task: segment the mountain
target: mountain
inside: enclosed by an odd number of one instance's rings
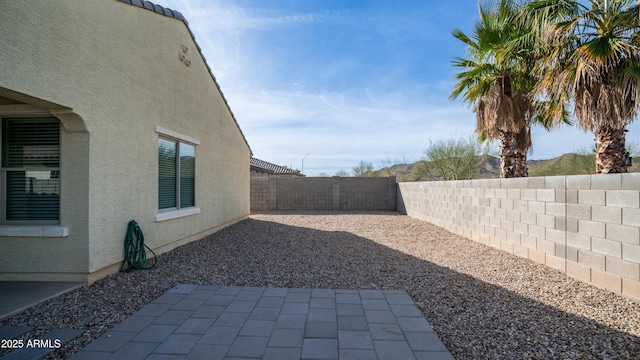
[[[540,176],[547,176],[568,175],[591,174],[595,173],[595,155],[582,155],[573,153],[569,153],[551,159],[541,160],[528,160],[529,172],[529,177]],[[436,179],[425,178],[420,172],[420,168],[427,162],[423,161],[419,161],[411,164],[397,164],[378,170],[379,174],[383,176],[395,175],[398,182],[413,181],[427,181]],[[475,178],[499,178],[499,173],[500,161],[498,157],[492,157],[482,168],[479,175]],[[635,163],[629,170],[629,172],[640,172],[640,158]]]
[[[569,153],[558,157],[546,160],[540,160],[533,163],[528,162],[529,168],[529,176],[544,176],[567,175],[594,174],[595,172],[595,155],[582,155],[573,153]]]

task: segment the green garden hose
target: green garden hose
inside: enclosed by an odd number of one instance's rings
[[[147,270],[153,268],[157,262],[157,257],[154,251],[144,243],[144,236],[142,230],[135,220],[131,220],[128,224],[127,232],[124,241],[124,260],[120,268],[120,272],[128,272],[136,269]],[[148,267],[145,248],[149,250],[153,255],[153,262]],[[127,264],[127,268],[125,270],[125,263]]]

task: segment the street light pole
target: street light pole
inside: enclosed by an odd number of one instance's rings
[[[301,174],[304,175],[304,162],[305,158],[310,154],[308,152],[302,159]]]

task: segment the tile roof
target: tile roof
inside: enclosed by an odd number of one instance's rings
[[[210,76],[221,95],[225,104],[244,140],[252,154],[251,148],[239,125],[237,120],[226,99],[219,85],[198,44],[193,33],[190,28],[188,22],[184,16],[178,11],[158,5],[146,0],[118,0],[124,3],[151,11],[161,15],[176,19],[184,23],[204,63],[208,70]]]
[[[173,10],[153,3],[149,1],[139,0],[119,0],[126,3],[132,5],[139,7],[170,17],[175,18],[182,21],[187,25],[188,25],[187,21],[182,14],[178,11]]]
[[[304,175],[286,167],[277,165],[269,162],[252,157],[250,160],[250,167],[267,172],[271,174],[280,175],[293,175],[304,176]]]

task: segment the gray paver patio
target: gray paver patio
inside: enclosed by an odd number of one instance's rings
[[[105,359],[135,358],[146,359],[231,359],[235,358],[290,359],[454,359],[404,290],[361,290],[303,289],[177,285],[74,355],[72,359],[100,358]]]

